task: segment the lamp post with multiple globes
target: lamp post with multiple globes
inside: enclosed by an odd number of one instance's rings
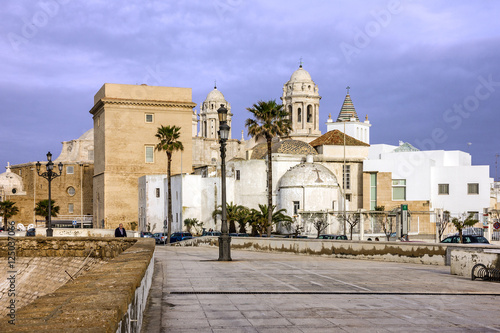
[[[62,162],[58,163],[59,174],[53,171],[54,167],[54,163],[52,161],[52,155],[49,150],[47,155],[46,172],[40,173],[41,167],[41,163],[37,160],[36,168],[38,175],[48,180],[48,218],[46,234],[47,237],[53,237],[53,230],[51,224],[51,205],[52,207],[51,198],[51,181],[56,178],[60,176],[62,172],[63,166]]]

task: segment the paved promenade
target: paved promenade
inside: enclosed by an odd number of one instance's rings
[[[315,332],[500,332],[500,283],[473,281],[449,274],[449,267],[431,266],[284,254],[275,254],[244,251],[232,251],[233,262],[217,262],[218,250],[213,248],[191,247],[169,247],[157,246],[155,254],[155,274],[142,332]]]

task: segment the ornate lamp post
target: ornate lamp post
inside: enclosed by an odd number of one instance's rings
[[[48,221],[46,233],[46,237],[53,237],[53,230],[51,226],[51,205],[52,207],[51,198],[51,181],[56,178],[60,176],[62,172],[63,166],[62,162],[58,163],[59,174],[53,171],[54,165],[52,161],[52,155],[49,150],[47,154],[46,172],[40,173],[41,163],[37,160],[36,168],[38,175],[48,180]]]
[[[231,237],[229,236],[226,212],[226,175],[225,164],[226,142],[229,136],[230,127],[227,123],[227,110],[222,103],[221,106],[217,111],[219,120],[219,132],[218,130],[220,144],[221,156],[221,186],[222,198],[221,203],[222,207],[221,212],[221,218],[222,222],[221,231],[221,236],[219,236],[219,261],[231,261],[230,248]]]

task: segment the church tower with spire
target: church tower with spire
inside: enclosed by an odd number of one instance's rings
[[[288,112],[292,125],[292,130],[289,136],[293,139],[303,141],[309,143],[321,135],[319,128],[319,102],[321,98],[318,92],[318,87],[312,79],[309,73],[303,69],[302,62],[299,67],[291,76],[290,80],[283,85],[283,94],[281,98],[284,109]]]
[[[326,124],[328,133],[329,132],[334,130],[338,130],[344,133],[344,128],[346,134],[365,143],[370,144],[370,133],[369,133],[371,125],[366,115],[365,120],[363,123],[359,119],[350,96],[350,87],[347,87],[347,93],[340,111],[336,121],[333,121],[330,114]]]

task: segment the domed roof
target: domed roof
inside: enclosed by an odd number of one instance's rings
[[[272,146],[272,153],[292,154],[297,155],[316,155],[317,151],[309,144],[305,142],[297,140],[289,139],[277,143]]]
[[[273,142],[271,148],[272,153],[290,154],[297,155],[318,155],[317,151],[309,144],[305,142],[291,139],[288,139],[283,141],[277,142]],[[251,159],[265,159],[267,155],[267,143],[262,143],[255,146],[251,155]]]
[[[215,87],[214,88],[208,95],[205,101],[207,102],[209,101],[226,102],[226,101],[222,93]]]
[[[91,128],[78,138],[78,140],[94,140],[94,130],[95,129]]]
[[[290,82],[296,81],[297,82],[308,82],[312,81],[312,79],[309,73],[300,66],[295,72],[291,75]]]
[[[19,194],[23,189],[23,184],[22,177],[10,171],[10,165],[6,166],[7,171],[1,174],[0,175],[0,188],[3,188],[6,194]]]
[[[279,186],[280,188],[293,187],[300,187],[304,186],[313,187],[338,187],[338,182],[334,174],[324,166],[316,163],[301,163],[291,168],[284,174],[280,180]]]

